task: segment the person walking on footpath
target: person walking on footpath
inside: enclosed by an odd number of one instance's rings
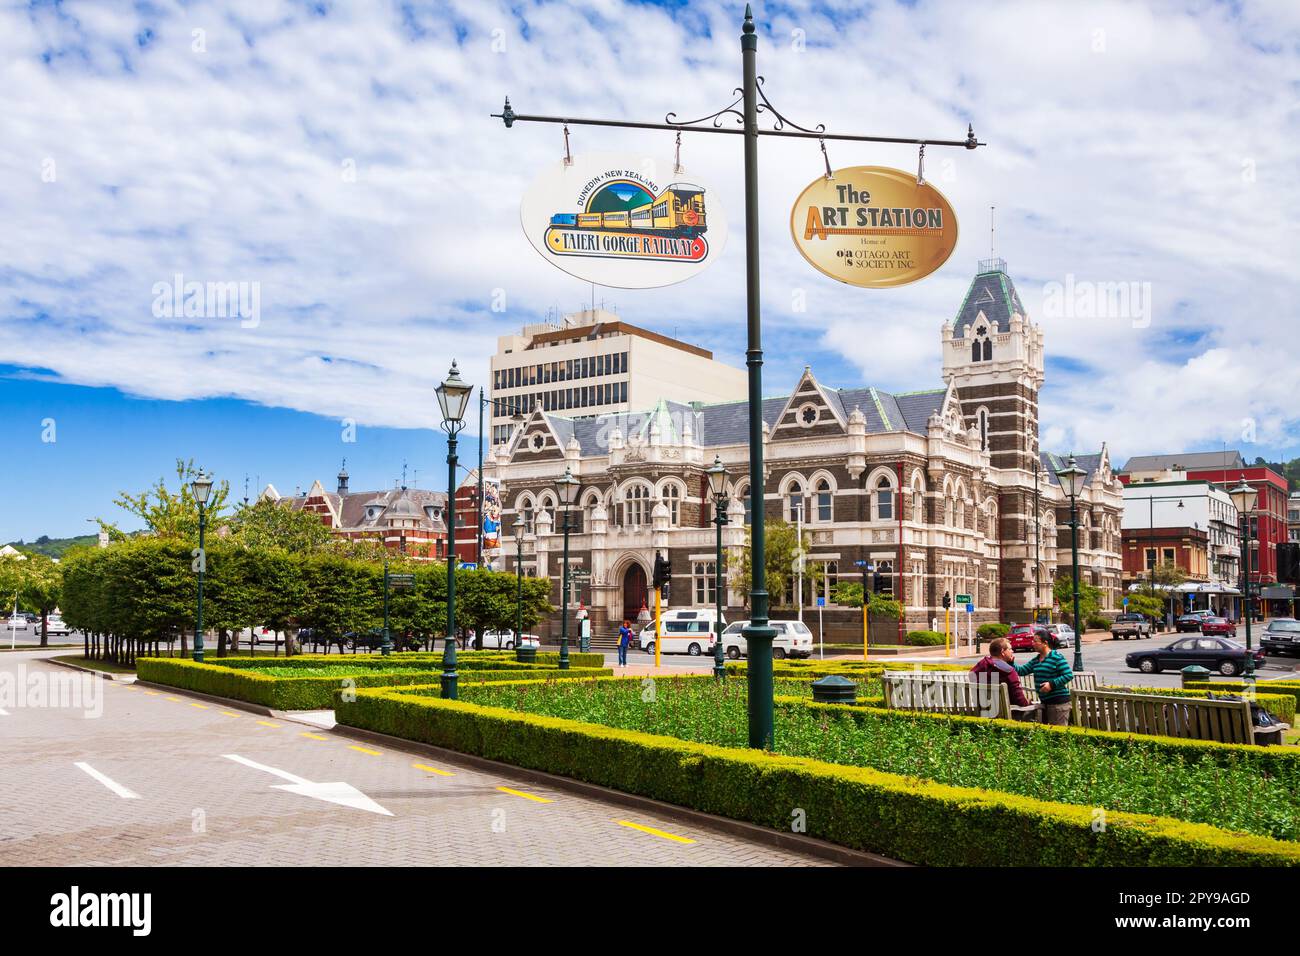
[[[1056,636],[1045,630],[1035,630],[1033,638],[1034,657],[1024,664],[1016,667],[1016,671],[1020,676],[1029,678],[1037,689],[1043,709],[1042,722],[1046,724],[1068,725],[1070,720],[1071,700],[1069,687],[1074,675],[1066,658],[1057,649],[1059,642]]]
[[[629,619],[624,619],[619,631],[618,652],[618,662],[620,666],[627,666],[627,653],[632,637],[632,632]]]

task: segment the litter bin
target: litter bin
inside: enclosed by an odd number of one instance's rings
[[[856,696],[857,686],[853,681],[838,675],[829,675],[812,683],[813,696],[814,702],[831,703],[856,704]]]
[[[1190,665],[1181,669],[1181,686],[1186,688],[1189,683],[1196,682],[1204,682],[1209,680],[1211,675],[1210,671],[1204,667],[1197,665]]]

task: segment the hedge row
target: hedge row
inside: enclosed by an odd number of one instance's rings
[[[324,665],[356,667],[360,670],[379,668],[411,667],[425,669],[440,668],[443,656],[440,652],[402,652],[385,657],[379,654],[359,655],[304,654],[291,657],[252,657],[236,656],[220,658],[209,656],[204,663],[233,668],[272,667],[310,669]],[[470,669],[488,667],[504,669],[527,669],[535,665],[518,662],[513,651],[457,651],[457,669]],[[604,667],[604,654],[574,652],[569,655],[571,667],[579,668]],[[558,667],[559,652],[539,652],[536,656],[536,665]]]
[[[336,716],[340,723],[556,774],[780,830],[802,818],[807,835],[908,862],[927,865],[1046,866],[1300,865],[1300,845],[1165,818],[1117,812],[1107,813],[1105,829],[1096,829],[1092,809],[977,789],[954,787],[877,771],[755,751],[691,743],[677,739],[389,690],[360,690],[350,702],[336,694]]]
[[[1294,724],[1297,706],[1297,694],[1300,694],[1300,686],[1295,687],[1295,694],[1285,689],[1275,694],[1272,690],[1273,684],[1259,685],[1269,689],[1256,695],[1256,702],[1275,718],[1286,723]],[[1162,688],[1131,686],[1106,686],[1099,689],[1129,693],[1151,694],[1173,696],[1206,698],[1211,694],[1218,696],[1224,694],[1240,694],[1240,691],[1217,688],[1210,689],[1202,686],[1198,682],[1185,688]]]
[[[1265,696],[1287,695],[1300,704],[1300,681],[1279,681],[1259,682],[1254,685],[1258,696],[1261,700]],[[1186,688],[1222,694],[1241,695],[1249,685],[1241,681],[1195,681],[1186,683]]]
[[[351,680],[353,688],[437,684],[442,677],[440,669],[412,669],[407,674],[367,674],[360,668],[353,677],[278,677],[246,672],[241,669],[183,659],[141,658],[137,662],[137,676],[142,680],[261,705],[277,710],[306,710],[327,709],[332,706],[331,694],[339,689],[343,680]],[[523,676],[517,668],[521,667],[539,679],[557,679],[607,676],[613,674],[609,668],[574,668],[564,671],[541,665],[517,665],[516,667],[495,669],[482,667],[458,669],[461,683],[509,680],[518,680]],[[266,659],[256,659],[260,665],[266,666]]]

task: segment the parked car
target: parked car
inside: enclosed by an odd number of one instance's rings
[[[1227,638],[1203,635],[1198,637],[1181,638],[1162,648],[1151,648],[1126,654],[1126,665],[1147,674],[1158,673],[1163,670],[1178,670],[1189,665],[1200,665],[1229,678],[1245,670],[1246,652],[1245,646]],[[1261,649],[1252,652],[1257,665],[1263,662],[1264,654]]]
[[[25,629],[30,625],[25,615],[18,614],[16,615],[10,615],[2,620],[3,629],[8,630],[21,630]]]
[[[1075,633],[1072,627],[1068,624],[1062,622],[1044,625],[1050,632],[1056,636],[1060,647],[1065,648],[1069,648],[1073,647],[1075,639]]]
[[[1022,623],[1012,625],[1007,635],[1013,650],[1017,652],[1033,650],[1033,639],[1036,632],[1046,636],[1051,636],[1053,632],[1049,630],[1049,625],[1029,623]]]
[[[1294,653],[1300,654],[1300,620],[1289,618],[1278,618],[1271,621],[1261,634],[1260,643],[1263,650],[1267,653],[1281,654]]]
[[[770,621],[769,623],[777,632],[773,640],[773,655],[774,659],[797,658],[806,658],[812,655],[813,647],[813,634],[806,624],[797,620],[789,621]],[[727,625],[722,634],[724,652],[731,660],[747,655],[747,642],[742,629],[748,625],[749,621],[737,621]]]
[[[698,657],[712,646],[716,611],[712,609],[679,609],[662,612],[660,623],[661,654],[687,654]],[[636,640],[640,648],[651,654],[655,652],[655,624],[652,620],[641,631]],[[725,626],[725,617],[721,620]]]
[[[1146,638],[1152,635],[1152,624],[1146,616],[1136,613],[1122,613],[1115,620],[1110,627],[1112,639]]]
[[[1236,638],[1236,624],[1221,617],[1206,617],[1201,624],[1201,633],[1207,635],[1215,635]]]
[[[1175,624],[1177,632],[1199,632],[1201,628],[1201,624],[1205,618],[1216,616],[1209,610],[1198,610],[1179,616],[1176,620]]]
[[[484,632],[483,649],[514,649],[516,645],[514,632],[510,630],[502,631],[489,630]],[[522,646],[540,648],[540,638],[536,635],[525,633],[521,635]]]
[[[66,625],[60,616],[55,615],[51,615],[46,619],[47,634],[53,636],[57,635],[65,636],[71,633],[71,629]]]

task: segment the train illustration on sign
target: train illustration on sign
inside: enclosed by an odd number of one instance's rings
[[[687,183],[671,184],[652,200],[623,211],[558,213],[550,218],[552,228],[648,234],[691,239],[703,234],[707,230],[703,188]]]

